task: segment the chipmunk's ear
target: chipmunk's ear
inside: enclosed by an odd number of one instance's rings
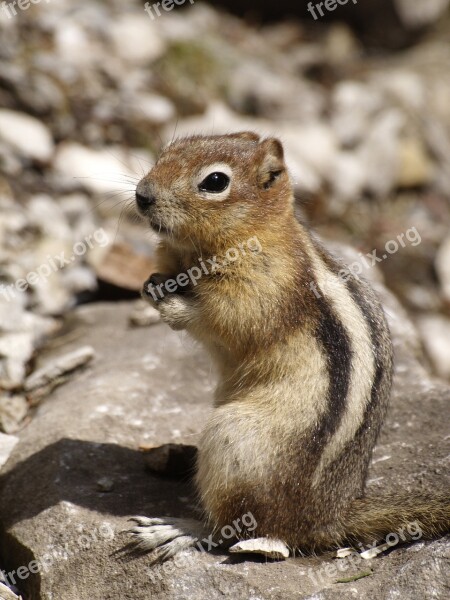
[[[257,134],[251,131],[242,131],[237,133],[229,134],[227,137],[231,139],[237,139],[245,141],[248,141],[259,142],[260,138],[261,137]]]
[[[284,171],[286,168],[284,160],[284,151],[281,142],[275,138],[269,138],[260,143],[260,153],[261,159],[258,176],[260,186],[266,189],[270,188]]]

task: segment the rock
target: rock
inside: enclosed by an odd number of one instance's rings
[[[11,588],[0,582],[0,599],[3,600],[21,600],[21,597],[17,596],[12,590]]]
[[[396,8],[402,21],[408,28],[415,29],[436,21],[445,12],[449,5],[449,0],[429,0],[425,3],[418,3],[413,0],[394,0]]]
[[[358,151],[364,169],[366,180],[365,188],[377,197],[384,197],[394,189],[397,180],[400,167],[400,132],[404,122],[404,118],[400,110],[390,109],[377,116]]]
[[[291,75],[270,70],[265,63],[253,60],[245,61],[234,69],[229,85],[228,95],[232,107],[238,111],[277,121],[288,120],[305,123],[318,119],[325,106],[325,100],[320,90],[298,79],[294,79]],[[297,100],[301,98],[301,103]]]
[[[32,334],[28,332],[16,332],[12,333],[4,334],[0,337],[0,387],[7,389],[13,389],[20,386],[25,378],[26,366],[33,354],[34,348],[34,338]]]
[[[441,316],[436,314],[429,314],[431,315],[420,316],[417,323],[424,345],[426,351],[430,359],[436,373],[441,377],[450,379],[450,319]]]
[[[140,93],[138,97],[134,99],[133,111],[137,120],[144,118],[154,124],[161,125],[166,123],[175,118],[176,112],[174,104],[167,98],[161,95],[145,93]]]
[[[42,367],[27,377],[24,385],[24,389],[31,401],[35,403],[45,395],[49,394],[53,389],[65,381],[72,372],[89,363],[95,357],[95,352],[93,348],[89,346],[85,346],[61,356]]]
[[[430,594],[445,597],[445,555],[450,542],[445,539],[395,548],[390,553],[364,562],[364,570],[370,569],[373,575],[334,586],[335,580],[358,575],[362,566],[336,562],[328,556],[288,559],[284,564],[244,559],[234,563],[220,547],[214,554],[194,552],[183,555],[161,567],[150,568],[147,556],[121,562],[115,553],[123,548],[127,538],[118,533],[128,528],[127,518],[134,515],[195,517],[195,501],[189,482],[157,477],[145,472],[145,461],[138,448],[168,444],[195,444],[211,404],[214,379],[210,377],[210,363],[201,349],[160,323],[150,329],[128,328],[129,303],[87,305],[74,310],[66,324],[67,340],[64,348],[50,346],[45,361],[78,348],[80,344],[93,346],[97,360],[38,406],[34,419],[21,433],[21,439],[4,468],[0,489],[0,548],[6,561],[6,573],[35,559],[41,566],[38,575],[27,571],[25,579],[16,578],[16,584],[26,594],[48,600],[64,595],[64,600],[86,600],[118,598],[177,600],[181,598],[218,599],[224,595],[240,599],[255,597],[265,600],[352,597],[354,589],[359,597],[398,597],[420,600]],[[450,397],[450,387],[429,379],[423,366],[418,361],[420,350],[417,334],[394,297],[381,288],[394,337],[396,357],[396,382],[389,414],[374,455],[368,486],[372,494],[387,490],[449,489],[445,465],[448,441],[444,412]]]
[[[11,453],[18,442],[19,438],[15,436],[11,435],[7,435],[3,433],[0,433],[0,469],[6,463]]]
[[[139,292],[141,291],[143,283],[151,273],[155,271],[155,259],[146,254],[137,252],[132,245],[125,242],[115,243],[104,251],[92,252],[89,258],[89,262],[94,268],[98,278],[103,281],[123,289]]]
[[[436,270],[438,275],[443,295],[446,300],[450,303],[450,234],[443,242],[438,251],[436,256],[435,263]]]
[[[154,61],[162,55],[165,49],[165,44],[160,35],[158,28],[145,13],[141,14],[123,14],[115,18],[108,30],[110,36],[113,44],[114,53],[130,63],[143,64],[145,65]]]
[[[401,140],[399,150],[399,172],[397,178],[397,186],[407,188],[425,186],[432,181],[434,173],[434,167],[424,145],[418,138],[412,137],[408,137]]]
[[[54,162],[55,168],[68,179],[75,180],[81,186],[94,193],[102,194],[114,192],[133,193],[135,186],[140,178],[139,173],[139,158],[133,158],[118,147],[106,147],[97,151],[74,142],[64,142],[58,146]],[[141,151],[139,155],[148,156],[148,154]],[[117,203],[117,197],[114,202]]]
[[[373,117],[376,112],[380,110],[383,105],[383,99],[380,93],[376,88],[368,86],[356,81],[344,81],[337,84],[333,91],[331,99],[332,106],[331,111],[331,124],[336,135],[339,141],[343,146],[350,147],[361,143],[366,136]]]
[[[52,136],[50,132],[42,122],[29,115],[22,113],[6,109],[0,109],[0,138],[6,142],[21,156],[44,163],[50,161],[54,150],[54,146]]]
[[[27,217],[28,225],[37,228],[47,237],[53,239],[53,238],[65,240],[72,238],[71,229],[67,221],[61,206],[54,199],[47,195],[40,194],[31,197],[27,205]]]
[[[19,395],[6,396],[0,394],[0,430],[8,434],[16,433],[21,427],[21,425],[28,412],[28,404],[25,398]]]
[[[360,159],[356,153],[343,151],[338,153],[330,170],[329,177],[333,191],[338,200],[337,206],[343,210],[347,207],[347,202],[356,200],[363,192],[366,180],[363,166]]]

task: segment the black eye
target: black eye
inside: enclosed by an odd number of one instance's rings
[[[199,185],[199,190],[204,192],[217,193],[223,192],[228,186],[230,182],[229,176],[224,173],[220,172],[214,172],[207,176]]]

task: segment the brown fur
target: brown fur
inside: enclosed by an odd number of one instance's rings
[[[342,266],[329,255],[294,216],[292,192],[280,142],[271,138],[261,141],[256,134],[245,132],[227,136],[193,137],[173,142],[163,153],[151,172],[139,184],[137,193],[155,200],[145,213],[152,227],[165,233],[158,252],[159,270],[170,278],[198,263],[198,258],[223,257],[228,250],[256,235],[263,250],[259,253],[248,252],[241,260],[202,278],[183,294],[170,294],[156,304],[166,322],[176,329],[185,328],[208,348],[217,365],[220,379],[216,394],[216,408],[204,432],[199,451],[197,483],[206,516],[213,530],[229,524],[250,510],[257,521],[256,537],[278,538],[293,548],[314,550],[386,535],[411,520],[418,520],[426,537],[442,534],[450,527],[450,500],[425,497],[417,500],[388,496],[378,499],[362,498],[371,453],[386,412],[392,380],[392,349],[386,321],[381,306],[367,282],[354,278],[344,283],[336,276]],[[231,188],[220,201],[202,195],[197,186],[205,167],[223,164],[232,171]],[[327,277],[332,283],[331,293],[323,287]],[[315,296],[312,285],[321,290],[320,298]]]

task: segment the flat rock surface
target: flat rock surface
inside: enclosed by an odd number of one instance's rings
[[[152,446],[171,442],[195,445],[211,405],[215,377],[207,357],[185,334],[176,334],[160,323],[143,329],[130,327],[131,303],[84,305],[71,313],[62,332],[40,359],[39,367],[59,355],[90,345],[95,350],[94,360],[41,402],[30,424],[18,434],[20,439],[3,470],[0,492],[0,551],[2,565],[28,600],[60,600],[235,599],[269,600],[365,598],[400,598],[409,600],[447,597],[449,544],[445,539],[399,547],[373,560],[350,563],[348,559],[334,560],[331,556],[290,559],[281,563],[228,555],[224,552],[187,554],[180,562],[169,561],[163,568],[149,567],[148,556],[124,561],[119,552],[127,542],[127,520],[131,515],[198,517],[191,483],[161,478],[148,472],[138,445]],[[418,361],[420,349],[414,329],[392,296],[384,294],[395,340],[397,359],[396,386],[389,415],[378,444],[369,477],[369,491],[373,493],[400,488],[414,494],[419,489],[446,488],[445,460],[448,455],[448,406],[450,387],[430,379]],[[336,581],[364,575],[360,578],[343,584]]]

